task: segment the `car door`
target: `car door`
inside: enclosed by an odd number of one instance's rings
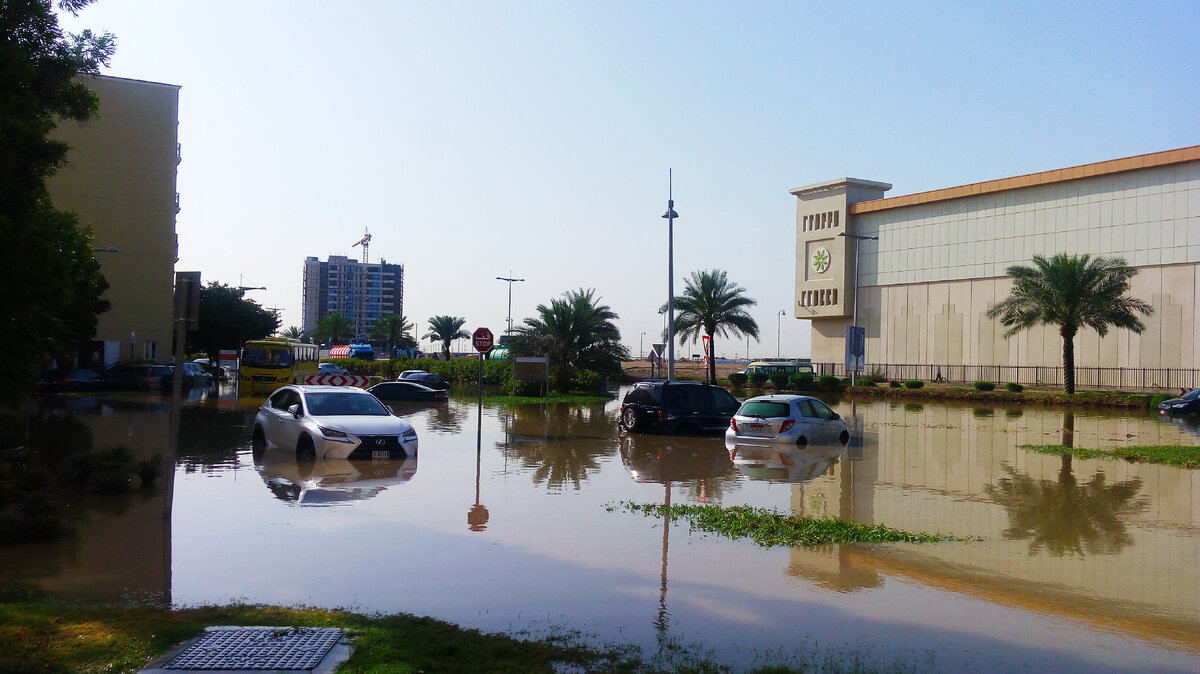
[[[299,394],[293,389],[286,388],[277,391],[269,397],[263,408],[265,412],[266,421],[264,433],[269,443],[284,448],[294,448],[298,433],[299,423],[288,410],[288,406],[299,403]]]
[[[805,421],[810,430],[810,435],[813,440],[822,441],[828,441],[838,436],[833,423],[836,414],[820,400],[810,399],[799,402],[804,406]]]

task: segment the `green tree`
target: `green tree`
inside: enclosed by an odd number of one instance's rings
[[[313,338],[320,343],[327,343],[331,345],[335,345],[351,336],[354,331],[354,324],[350,319],[336,312],[331,312],[325,316],[319,319],[313,334]]]
[[[415,346],[416,342],[409,333],[416,327],[401,314],[384,315],[373,324],[371,331],[371,339],[382,342],[386,351],[390,353],[392,348],[398,345]]]
[[[718,335],[729,337],[751,336],[758,339],[758,325],[745,309],[758,303],[745,295],[746,289],[729,280],[725,271],[715,269],[708,271],[693,271],[682,294],[674,299],[676,312],[673,329],[682,346],[689,338],[695,343],[703,334],[709,337],[710,351],[714,349],[713,339]],[[707,353],[709,383],[716,383],[716,364],[712,353]]]
[[[1032,267],[1017,265],[1009,267],[1007,272],[1013,281],[1009,296],[988,311],[988,318],[998,318],[1007,329],[1004,334],[1005,338],[1038,325],[1056,325],[1063,340],[1063,358],[1065,389],[1068,394],[1075,393],[1075,360],[1073,339],[1081,328],[1091,327],[1103,338],[1111,326],[1142,333],[1146,327],[1136,314],[1150,315],[1153,309],[1143,301],[1128,296],[1130,280],[1137,272],[1122,257],[1109,258],[1058,254],[1048,259],[1039,255],[1034,256]]]
[[[107,287],[95,259],[90,230],[80,227],[74,215],[54,210],[46,188],[46,180],[67,161],[68,146],[49,137],[59,120],[87,121],[97,113],[98,98],[86,85],[86,76],[98,74],[114,52],[115,40],[110,34],[63,34],[51,2],[44,0],[6,0],[0,4],[0,241],[0,326],[0,376],[6,383],[0,390],[0,402],[17,403],[30,397],[33,381],[30,363],[52,359],[72,363],[77,349],[95,335],[96,315],[110,308],[102,296]],[[92,0],[73,0],[59,3],[60,8],[75,14]]]
[[[443,354],[448,360],[451,354],[450,349],[451,342],[455,339],[468,338],[472,336],[461,328],[465,323],[466,319],[447,315],[439,315],[428,319],[429,329],[423,338],[433,342],[441,342],[443,346]]]
[[[550,357],[553,383],[556,391],[565,392],[570,389],[573,375],[576,370],[590,371],[605,375],[614,375],[620,373],[620,361],[629,358],[627,350],[620,342],[620,333],[614,322],[619,316],[606,305],[601,305],[594,289],[567,291],[561,298],[553,299],[549,305],[538,305],[536,317],[524,319],[523,324],[515,328],[514,353],[531,353]]]
[[[245,341],[259,339],[274,334],[280,324],[275,313],[244,297],[245,292],[237,288],[216,282],[211,282],[200,291],[198,329],[188,334],[187,349],[189,353],[202,352],[215,359],[221,349],[238,349]]]
[[[309,334],[301,328],[297,326],[289,326],[280,333],[280,336],[285,338],[299,341],[305,343],[311,343],[311,338]]]

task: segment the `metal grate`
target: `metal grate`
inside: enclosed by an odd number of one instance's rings
[[[202,637],[165,664],[163,670],[310,670],[316,667],[342,636],[342,630],[333,628],[210,628]]]

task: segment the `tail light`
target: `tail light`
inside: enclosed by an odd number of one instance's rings
[[[730,423],[731,429],[735,431],[736,432],[738,431],[738,427],[736,421],[736,419],[732,418],[731,417]]]
[[[784,421],[781,427],[780,432],[781,433],[785,432],[789,430],[794,427],[795,421],[793,420],[789,419]]]
[[[666,423],[668,419],[666,411],[660,409],[658,412],[658,419],[660,423]]]

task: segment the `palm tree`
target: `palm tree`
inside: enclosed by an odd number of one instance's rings
[[[710,350],[713,350],[713,338],[718,335],[729,337],[753,336],[758,339],[758,325],[745,309],[758,304],[755,300],[744,295],[746,289],[729,280],[725,271],[714,269],[710,271],[693,271],[682,294],[674,299],[675,307],[678,312],[674,320],[674,330],[682,346],[689,337],[694,342],[703,334],[709,337]],[[712,353],[707,353],[709,383],[716,383],[716,365]]]
[[[1063,340],[1063,358],[1065,389],[1068,394],[1075,393],[1075,364],[1073,339],[1081,328],[1091,327],[1103,338],[1111,326],[1128,329],[1136,333],[1144,332],[1145,326],[1136,314],[1150,315],[1153,309],[1143,301],[1127,296],[1131,279],[1137,272],[1120,257],[1112,258],[1068,255],[1060,253],[1049,259],[1039,255],[1033,257],[1033,267],[1013,265],[1006,272],[1014,280],[1008,298],[988,310],[988,318],[998,318],[1007,329],[1004,334],[1005,338],[1038,325],[1056,325]]]
[[[537,306],[538,317],[524,319],[524,324],[516,328],[515,352],[530,352],[550,357],[555,389],[564,392],[570,390],[572,373],[576,370],[592,371],[602,375],[617,374],[620,368],[620,361],[629,357],[627,350],[620,342],[620,332],[613,322],[619,316],[607,306],[600,304],[594,289],[567,291],[561,298],[553,299],[550,304]]]
[[[281,332],[280,336],[284,338],[303,342],[309,339],[308,333],[298,326],[290,326]]]
[[[385,350],[390,353],[392,348],[398,345],[416,345],[409,333],[415,326],[406,320],[402,313],[383,316],[374,322],[371,331],[371,339],[383,342]]]
[[[314,339],[334,345],[345,338],[351,336],[354,331],[354,324],[350,319],[336,312],[331,312],[319,320],[313,334]]]
[[[429,329],[424,338],[434,342],[441,341],[443,346],[443,353],[446,359],[450,359],[450,346],[453,339],[468,338],[472,335],[461,329],[466,319],[461,317],[456,317],[445,315],[439,315],[428,319]]]

